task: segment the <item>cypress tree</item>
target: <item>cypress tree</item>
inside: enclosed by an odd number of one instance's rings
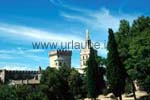
[[[88,97],[90,98],[94,98],[95,99],[96,98],[98,94],[97,95],[97,90],[95,89],[97,89],[96,85],[97,71],[96,73],[98,64],[96,60],[96,54],[94,49],[92,48],[90,48],[90,54],[89,58],[87,62],[87,68],[86,73],[87,83],[87,87]]]
[[[124,91],[125,85],[125,78],[126,76],[125,69],[120,59],[119,54],[117,48],[117,46],[113,31],[112,29],[109,29],[108,45],[107,44],[108,53],[107,62],[108,60],[107,70],[106,70],[107,72],[107,76],[108,82],[110,86],[110,88],[112,92],[115,96],[120,98],[120,100],[122,100],[122,97],[121,96]]]
[[[87,62],[86,74],[87,82],[86,81],[87,87],[87,91],[89,99],[90,98],[94,98],[95,100],[97,96],[102,93],[102,91],[105,87],[105,82],[103,78],[104,72],[104,68],[100,67],[99,68],[99,63],[97,53],[97,51],[92,48],[90,48],[90,54],[89,58]]]

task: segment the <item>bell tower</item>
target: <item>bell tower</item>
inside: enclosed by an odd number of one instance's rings
[[[90,49],[91,46],[91,42],[89,34],[89,30],[87,28],[86,33],[86,38],[85,47],[86,49]]]
[[[80,72],[83,73],[83,69],[86,67],[86,63],[89,57],[90,53],[91,42],[89,32],[90,31],[86,30],[86,35],[85,44],[85,48],[83,49],[81,49],[80,54]]]

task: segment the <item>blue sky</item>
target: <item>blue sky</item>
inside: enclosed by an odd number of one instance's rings
[[[0,69],[6,68],[7,69],[26,69],[30,70],[37,69],[39,65],[43,67],[41,68],[46,68],[49,64],[48,52],[52,49],[44,50],[34,50],[32,47],[32,42],[39,41],[43,41],[41,42],[48,41],[53,41],[57,42],[62,41],[62,42],[74,40],[75,41],[85,41],[85,29],[89,29],[90,34],[92,41],[98,41],[102,43],[107,41],[107,32],[108,28],[113,28],[114,31],[117,31],[119,24],[120,19],[127,19],[131,25],[133,20],[142,15],[149,16],[150,14],[150,1],[146,0],[138,0],[140,1],[134,0],[94,0],[0,0]],[[80,56],[79,54],[80,50],[73,50],[72,62],[72,66],[79,67],[80,63]],[[107,53],[107,49],[98,49],[98,54],[106,58]]]

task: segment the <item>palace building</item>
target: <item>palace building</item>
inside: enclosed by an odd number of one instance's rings
[[[58,68],[63,66],[70,67],[71,67],[71,61],[72,51],[66,50],[55,50],[57,51],[52,51],[49,53],[50,63],[50,67],[57,68],[58,70]]]
[[[31,84],[33,85],[38,84],[40,83],[41,73],[41,67],[39,67],[39,70],[35,71],[19,70],[6,70],[4,69],[0,70],[0,81],[1,83],[14,85],[21,84]],[[50,64],[49,65],[50,67],[58,69],[63,66],[71,68],[71,63],[72,51],[68,50],[56,50],[54,51],[50,51],[49,56],[50,62],[49,60]],[[83,49],[81,49],[80,54],[80,68],[77,68],[77,69],[80,73],[84,73],[83,70],[85,67],[86,69],[86,63],[88,59],[90,54],[91,40],[89,35],[89,31],[87,29],[86,31],[85,48]]]

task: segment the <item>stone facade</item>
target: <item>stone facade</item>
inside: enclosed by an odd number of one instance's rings
[[[3,69],[5,70],[0,70],[0,79],[1,83],[6,84],[16,85],[17,84],[38,84],[40,83],[41,73],[41,69],[40,66],[38,71],[34,71],[20,70],[7,70]]]
[[[57,68],[57,69],[62,66],[72,67],[71,66],[71,61],[72,51],[64,50],[55,50],[57,51],[52,51],[49,53],[50,63],[50,67]]]
[[[86,30],[86,35],[85,44],[85,48],[83,49],[81,49],[80,54],[80,68],[77,70],[81,73],[83,73],[83,69],[86,67],[86,63],[89,57],[90,53],[91,42],[89,34],[89,32],[90,31]]]

